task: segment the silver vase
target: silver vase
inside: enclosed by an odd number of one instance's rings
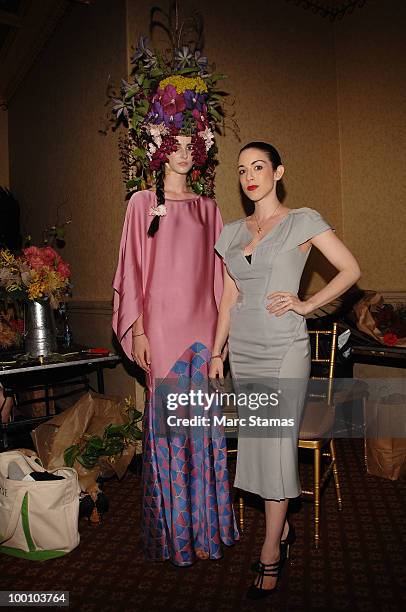
[[[32,357],[45,356],[55,352],[57,347],[56,336],[56,328],[54,316],[49,300],[31,300],[25,303],[25,352]]]

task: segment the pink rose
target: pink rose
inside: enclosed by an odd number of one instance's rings
[[[60,257],[55,251],[52,247],[48,246],[47,247],[43,247],[41,250],[44,263],[46,265],[54,269],[61,259]]]
[[[57,266],[57,271],[64,279],[68,279],[69,278],[71,273],[70,270],[69,264],[68,264],[60,259],[60,260]]]
[[[40,270],[44,267],[44,262],[42,256],[41,251],[38,247],[32,246],[22,250],[31,268],[35,270]]]

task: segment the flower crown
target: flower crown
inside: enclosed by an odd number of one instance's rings
[[[193,53],[187,45],[173,50],[165,56],[158,51],[150,49],[146,38],[141,37],[131,62],[134,66],[129,83],[122,79],[121,98],[113,97],[113,111],[117,128],[122,123],[128,128],[128,136],[120,141],[121,159],[128,193],[151,187],[154,183],[154,173],[162,169],[170,154],[177,148],[176,135],[187,135],[192,137],[192,152],[194,167],[189,178],[190,184],[195,193],[214,196],[214,169],[217,162],[214,135],[224,118],[222,102],[225,93],[217,89],[217,82],[225,76],[208,72],[208,60],[197,50]]]

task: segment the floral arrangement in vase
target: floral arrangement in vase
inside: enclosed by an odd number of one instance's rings
[[[15,255],[6,249],[0,250],[0,297],[4,300],[26,301],[41,300],[45,299],[49,301],[52,308],[57,308],[61,300],[69,293],[70,285],[69,281],[70,275],[70,267],[51,246],[38,247],[33,245],[23,249],[20,255]]]

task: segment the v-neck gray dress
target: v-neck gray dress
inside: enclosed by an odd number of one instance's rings
[[[276,381],[284,400],[279,406],[290,414],[280,416],[294,417],[295,425],[286,435],[286,430],[273,430],[271,435],[263,437],[239,435],[235,487],[258,494],[264,498],[278,500],[297,497],[301,492],[297,463],[297,437],[310,369],[310,346],[305,318],[290,310],[279,318],[265,309],[270,301],[265,297],[274,291],[286,291],[297,294],[304,267],[310,251],[303,252],[297,247],[313,237],[331,228],[316,210],[308,208],[292,209],[256,246],[249,264],[243,250],[252,239],[245,218],[225,225],[215,247],[226,265],[239,290],[238,298],[230,313],[229,352],[231,372],[235,385],[242,380]],[[294,379],[294,386],[287,384],[288,379]]]

